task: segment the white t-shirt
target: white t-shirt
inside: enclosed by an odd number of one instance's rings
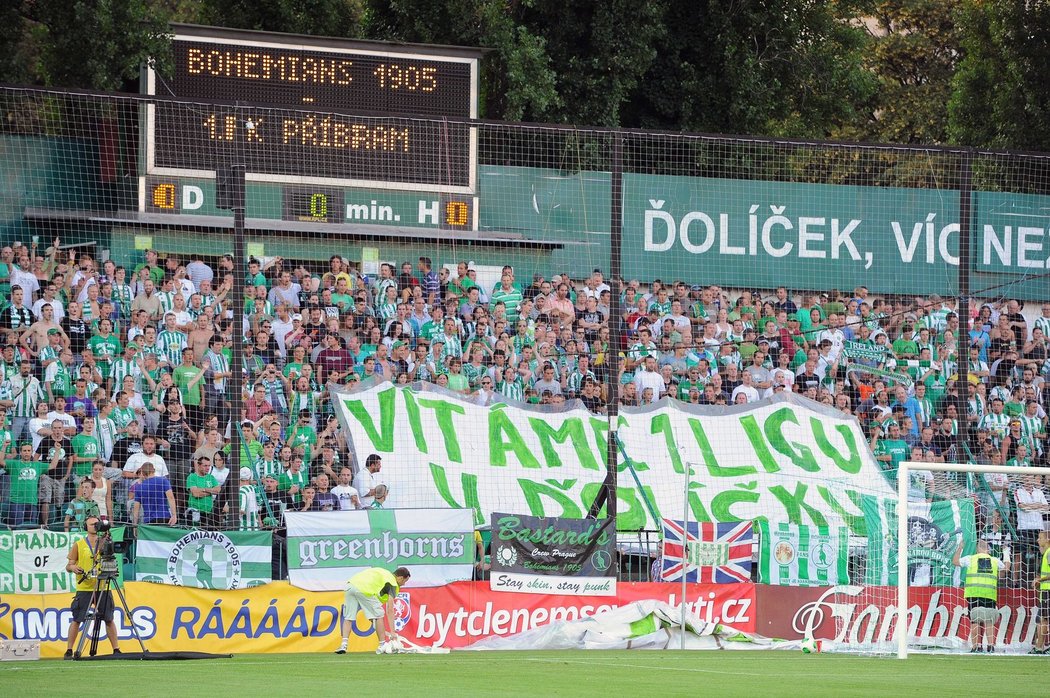
[[[359,497],[358,490],[349,485],[338,485],[331,489],[331,493],[339,499],[341,511],[352,510],[356,509],[352,499]]]
[[[366,493],[372,490],[378,485],[383,483],[379,473],[372,473],[365,468],[361,468],[355,477],[353,483],[354,488],[358,491],[360,500],[361,508],[370,508],[374,501],[374,496],[366,496]]]
[[[66,427],[69,428],[76,429],[76,422],[74,417],[67,412],[59,413],[55,411],[50,411],[46,418],[49,424],[56,420],[61,420]]]
[[[757,389],[752,386],[746,385],[740,385],[733,390],[730,402],[735,405],[737,396],[742,393],[746,395],[748,403],[759,401],[759,393]]]
[[[965,569],[968,568],[971,563],[973,556],[966,555],[968,556],[961,556],[959,560],[959,566]],[[1009,564],[1008,560],[1000,558],[994,558],[997,559],[1000,565],[1000,569],[1009,569]]]
[[[124,472],[136,473],[144,463],[149,462],[153,464],[155,469],[155,475],[163,477],[168,477],[168,469],[165,461],[163,457],[156,453],[150,455],[140,452],[129,457],[123,468]]]
[[[1018,507],[1017,512],[1017,526],[1018,530],[1024,530],[1043,529],[1044,525],[1043,512],[1039,511],[1023,510]],[[1034,488],[1030,493],[1026,488],[1022,487],[1016,490],[1015,497],[1018,505],[1025,504],[1041,504],[1046,505],[1047,501],[1042,490],[1038,488]]]
[[[32,445],[35,452],[44,436],[38,432],[42,429],[50,429],[53,420],[47,417],[43,418],[34,418],[29,421],[28,427],[32,437]],[[75,421],[73,426],[75,429]]]
[[[664,387],[664,381],[662,375],[657,371],[651,371],[639,370],[635,376],[634,382],[639,396],[643,394],[645,387],[652,388],[654,401],[658,399],[663,391]]]
[[[50,301],[42,298],[33,303],[32,309],[35,317],[39,320],[42,316],[42,309],[45,304],[50,304],[53,311],[53,321],[60,322],[65,316],[65,311],[62,302],[56,298]]]

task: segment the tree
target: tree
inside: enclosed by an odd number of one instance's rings
[[[954,89],[949,108],[949,133],[956,143],[982,147],[1050,151],[1050,83],[1046,80],[1050,72],[1050,4],[1044,2],[1009,0],[968,1],[960,19],[963,55],[954,82]]]
[[[866,16],[862,24],[870,35],[863,65],[876,78],[878,87],[867,100],[857,105],[855,122],[844,126],[836,135],[849,140],[913,144],[941,144],[949,142],[947,105],[951,99],[952,83],[960,53],[960,37],[957,21],[964,0],[879,0],[864,8]]]
[[[0,76],[4,81],[105,90],[129,89],[138,80],[141,66],[148,57],[155,57],[163,61],[168,54],[167,13],[158,11],[146,0],[110,0],[106,3],[86,0],[15,0],[0,15],[3,26],[0,32]]]
[[[761,3],[726,3],[715,0],[702,1],[668,0],[664,23],[666,29],[657,59],[650,66],[632,98],[625,125],[648,128],[822,138],[854,119],[854,105],[866,99],[873,90],[874,78],[860,65],[865,33],[838,15],[847,9],[840,3],[828,3],[815,0],[773,0]]]
[[[340,37],[358,37],[361,31],[362,3],[354,0],[201,0],[196,18],[185,17],[184,21],[192,21],[207,25],[298,34]],[[187,14],[192,13],[192,8],[187,8]]]
[[[556,91],[557,72],[552,68],[545,38],[519,22],[521,3],[496,0],[451,0],[436,2],[429,0],[404,0],[395,3],[382,0],[369,0],[365,24],[366,35],[372,39],[482,47],[492,50],[483,62],[481,103],[483,115],[489,118],[514,121],[551,119],[563,103]]]

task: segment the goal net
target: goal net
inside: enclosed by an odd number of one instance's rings
[[[863,503],[868,531],[863,590],[848,602],[852,612],[837,614],[835,647],[866,653],[888,654],[894,652],[902,659],[912,652],[959,652],[1021,654],[1029,651],[1036,640],[1038,602],[1033,585],[1039,566],[1038,534],[1044,530],[1045,480],[1050,468],[920,462],[910,460],[898,464],[896,498],[867,497]],[[840,609],[846,600],[838,598]]]

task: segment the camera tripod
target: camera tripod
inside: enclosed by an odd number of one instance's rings
[[[143,641],[136,627],[126,598],[117,578],[118,574],[115,568],[116,560],[104,558],[95,564],[101,569],[96,578],[89,607],[89,615],[83,622],[81,626],[81,632],[74,655],[75,660],[81,659],[84,645],[90,635],[89,657],[96,657],[100,633],[104,623],[103,614],[99,613],[99,603],[108,593],[112,604],[112,592],[115,591],[129,624],[132,634],[137,641],[144,655],[148,653]]]

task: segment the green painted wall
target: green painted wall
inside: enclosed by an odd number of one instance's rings
[[[959,193],[954,191],[782,183],[728,179],[638,175],[624,175],[623,260],[625,277],[766,288],[782,284],[798,289],[850,288],[863,283],[876,292],[954,293],[957,283]],[[454,231],[443,231],[438,242],[345,241],[336,236],[254,236],[250,242],[264,244],[266,254],[325,261],[334,252],[360,261],[364,246],[379,247],[381,260],[404,261],[428,254],[439,264],[470,259],[480,264],[515,264],[520,277],[567,272],[580,279],[595,267],[609,269],[610,174],[482,165],[477,175],[481,230],[496,235],[507,232],[553,243],[573,243],[552,252],[475,245]],[[33,231],[21,215],[26,206],[66,209],[116,210],[134,207],[136,183],[131,179],[108,185],[99,180],[95,147],[76,140],[0,136],[0,236],[6,241],[59,234],[66,240],[93,240],[111,248],[114,259],[128,264],[140,261],[134,235],[150,235],[152,246],[166,252],[220,254],[230,248],[223,236],[186,230],[94,229],[78,225]],[[999,285],[993,293],[1031,299],[1050,298],[1050,229],[1050,197],[981,192],[973,196],[973,292]],[[341,189],[344,203],[387,205],[395,217],[370,223],[433,227],[420,208],[441,198],[432,193]],[[254,182],[248,192],[248,218],[281,218],[282,187]],[[201,189],[200,205],[184,212],[215,216],[213,186],[210,180],[182,180]],[[180,190],[176,212],[184,203]]]

